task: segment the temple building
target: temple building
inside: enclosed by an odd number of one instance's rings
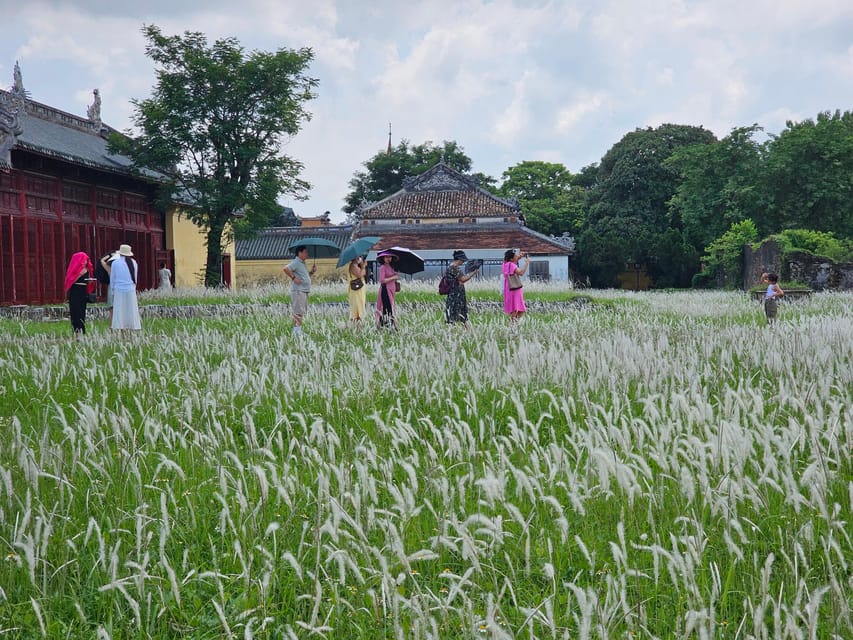
[[[0,305],[26,305],[64,302],[64,276],[71,254],[84,250],[94,260],[122,244],[131,244],[139,266],[138,289],[154,288],[160,262],[165,262],[173,272],[177,286],[197,285],[206,260],[203,239],[199,229],[176,211],[161,211],[154,205],[158,182],[157,173],[132,171],[130,159],[107,151],[108,137],[116,131],[101,121],[101,96],[96,88],[86,117],[80,117],[30,99],[16,63],[12,88],[0,91]],[[227,279],[233,275],[225,264]]]
[[[531,256],[530,277],[546,280],[571,280],[569,258],[575,252],[572,238],[553,238],[529,229],[525,224],[519,204],[513,199],[503,199],[480,187],[477,180],[458,172],[441,161],[424,173],[405,179],[401,190],[376,203],[367,203],[360,208],[361,221],[355,232],[355,237],[378,236],[382,238],[368,257],[373,259],[378,251],[394,246],[407,247],[425,259],[426,270],[417,277],[437,278],[449,262],[454,250],[464,250],[470,259],[481,259],[485,261],[481,272],[484,277],[498,277],[506,249],[522,249]]]

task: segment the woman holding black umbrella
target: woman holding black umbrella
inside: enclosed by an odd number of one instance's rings
[[[395,298],[399,285],[399,275],[392,264],[399,259],[397,255],[389,251],[383,251],[376,256],[380,263],[379,274],[379,293],[377,297],[376,314],[378,327],[391,327],[397,330],[397,320],[395,310]]]

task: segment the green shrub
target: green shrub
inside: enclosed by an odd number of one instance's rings
[[[796,252],[800,252],[825,257],[836,262],[846,262],[853,259],[853,241],[846,239],[839,239],[831,232],[826,232],[803,229],[788,229],[772,237],[776,241],[784,255]]]
[[[712,281],[721,273],[727,286],[733,286],[742,279],[742,259],[744,246],[755,242],[758,237],[756,225],[750,218],[732,224],[728,231],[708,245],[702,258],[703,268],[702,275],[707,276],[708,281]]]

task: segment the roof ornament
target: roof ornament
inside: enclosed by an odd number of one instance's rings
[[[12,169],[11,160],[11,150],[17,143],[17,137],[23,132],[19,114],[23,110],[26,97],[26,92],[23,85],[20,67],[16,60],[13,73],[13,85],[10,92],[0,92],[0,170],[8,170]]]
[[[93,91],[94,100],[92,105],[87,108],[87,115],[89,120],[94,124],[99,127],[101,123],[101,98],[99,93],[99,89],[95,88]]]
[[[16,60],[13,71],[13,83],[12,92],[23,95],[25,92],[22,79],[22,74],[20,68],[19,62]]]

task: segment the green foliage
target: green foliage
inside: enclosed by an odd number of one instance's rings
[[[702,260],[704,266],[703,273],[719,282],[732,286],[741,281],[743,276],[743,255],[744,247],[755,242],[758,238],[758,233],[755,223],[748,219],[739,222],[733,223],[729,229],[706,247]]]
[[[472,332],[447,330],[439,304],[403,306],[399,333],[343,329],[347,312],[338,307],[313,309],[302,341],[289,337],[287,307],[271,305],[231,316],[145,320],[144,339],[122,340],[99,321],[81,346],[60,323],[40,323],[48,334],[14,330],[0,345],[0,386],[13,392],[0,407],[2,491],[0,627],[16,638],[319,638],[357,640],[412,637],[733,638],[741,628],[762,639],[791,624],[794,634],[822,640],[852,637],[847,570],[853,561],[850,537],[850,385],[814,382],[851,368],[850,305],[844,294],[816,296],[781,311],[784,333],[763,330],[759,307],[739,293],[601,294],[617,304],[566,311],[531,310],[516,337],[499,309],[472,310]]]
[[[801,228],[835,233],[841,237],[853,238],[853,112],[820,113],[815,120],[807,119],[798,123],[788,122],[785,130],[770,143],[766,169],[765,182],[770,197],[774,226],[765,232],[777,232],[784,229]]]
[[[243,213],[238,230],[247,234],[270,223],[281,210],[276,199],[284,192],[300,198],[310,186],[299,177],[303,164],[280,153],[283,139],[296,134],[310,115],[305,108],[318,82],[304,74],[314,56],[310,49],[245,52],[236,39],[224,38],[209,44],[204,34],[189,31],[180,36],[165,36],[157,26],[149,25],[142,29],[148,41],[145,53],[157,64],[156,81],[151,98],[135,101],[134,122],[141,134],[135,137],[114,137],[111,142],[112,149],[130,156],[140,171],[155,169],[161,172],[163,203],[179,203],[192,221],[206,231],[207,255],[205,282],[210,287],[220,282],[222,240],[235,213]]]
[[[539,161],[524,161],[503,171],[499,195],[506,198],[516,198],[520,204],[528,226],[541,233],[558,236],[564,233],[577,233],[582,227],[585,205],[585,189],[574,185],[574,177],[564,165]]]
[[[404,139],[389,152],[385,150],[378,152],[371,158],[363,163],[366,171],[357,171],[349,182],[350,190],[346,196],[343,211],[347,213],[351,219],[359,219],[360,215],[359,209],[364,203],[377,202],[400,190],[406,177],[416,176],[428,170],[442,159],[448,166],[463,173],[469,172],[472,165],[471,160],[455,141],[444,141],[440,147],[428,141],[420,145],[412,145],[408,140]],[[493,186],[494,179],[487,178]]]
[[[668,206],[673,224],[683,228],[685,240],[698,252],[722,234],[734,223],[748,218],[755,221],[760,230],[772,226],[766,219],[768,205],[767,198],[762,187],[762,172],[767,150],[767,144],[754,140],[762,129],[757,125],[735,129],[722,140],[703,145],[694,145],[677,150],[665,164],[678,172],[680,181]]]
[[[832,232],[824,232],[805,229],[790,229],[780,232],[772,237],[778,244],[783,254],[789,254],[793,252],[801,252],[824,257],[836,262],[845,262],[853,260],[853,242],[836,238]]]
[[[607,152],[597,168],[585,170],[581,183],[592,184],[584,228],[578,243],[579,250],[578,263],[581,271],[587,274],[595,286],[613,286],[626,261],[637,261],[649,264],[665,256],[669,274],[688,272],[695,263],[695,252],[680,250],[674,252],[666,245],[668,228],[680,230],[680,223],[671,219],[668,204],[675,193],[680,180],[679,171],[667,162],[678,150],[696,145],[707,145],[714,141],[714,135],[701,127],[666,124],[656,128],[639,129],[626,135]],[[678,282],[686,279],[679,275]]]

